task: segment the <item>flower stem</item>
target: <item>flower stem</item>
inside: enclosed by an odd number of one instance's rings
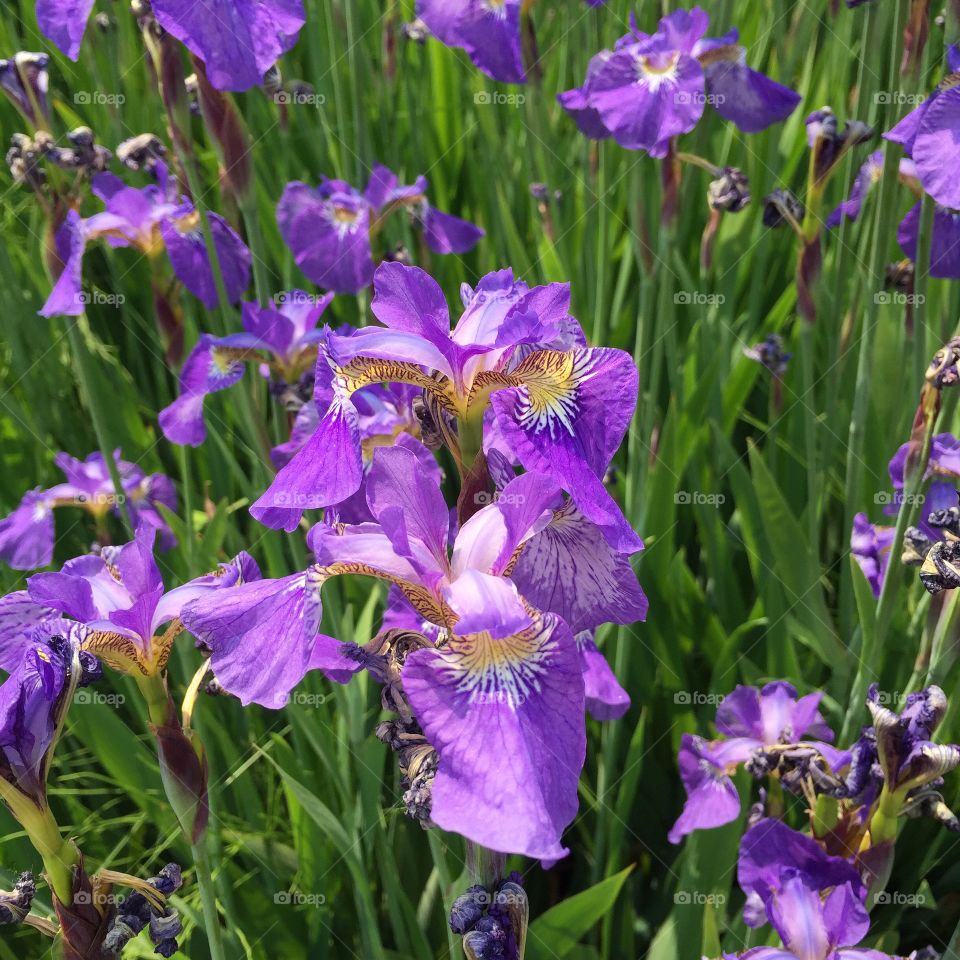
[[[80,318],[67,318],[67,330],[71,352],[74,360],[77,383],[91,417],[101,454],[107,466],[116,495],[121,516],[129,535],[133,535],[134,529],[119,471],[113,455],[113,449],[109,442],[103,413],[97,401],[98,396],[93,387],[95,377],[88,351],[79,330]]]
[[[211,960],[225,960],[225,956],[222,937],[222,931],[217,910],[215,889],[205,834],[198,843],[192,845],[191,849],[195,867],[197,883],[199,888]]]

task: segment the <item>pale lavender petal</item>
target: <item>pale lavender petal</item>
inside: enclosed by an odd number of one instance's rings
[[[785,946],[800,960],[827,960],[832,945],[824,923],[819,892],[808,888],[799,876],[791,876],[784,881],[776,897],[768,903],[768,914],[770,922],[780,936]]]
[[[528,628],[531,624],[531,617],[522,601],[515,585],[510,580],[468,568],[452,582],[443,587],[443,597],[458,619],[454,628],[459,636],[484,632],[496,639],[505,639]]]
[[[568,628],[556,618],[548,616],[526,633],[499,641],[484,635],[452,639],[443,650],[420,649],[409,655],[403,670],[403,686],[424,733],[439,755],[439,766],[433,785],[431,819],[442,829],[454,831],[489,849],[552,860],[566,854],[560,842],[563,829],[573,820],[578,808],[577,785],[585,754],[584,693],[578,651]]]

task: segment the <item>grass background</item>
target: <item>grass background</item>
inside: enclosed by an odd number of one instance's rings
[[[616,724],[590,724],[579,816],[566,835],[572,854],[548,873],[519,860],[536,917],[527,956],[534,958],[700,957],[765,941],[743,927],[734,866],[742,822],[671,847],[665,834],[683,804],[675,757],[682,731],[711,732],[715,698],[736,686],[785,676],[804,692],[822,687],[829,721],[840,730],[858,665],[886,691],[905,691],[917,651],[939,613],[911,574],[892,571],[900,588],[887,641],[863,664],[861,620],[848,548],[851,516],[861,508],[880,521],[888,460],[909,434],[924,366],[957,322],[957,285],[918,278],[926,296],[909,333],[902,304],[877,302],[884,264],[900,257],[892,227],[913,201],[902,189],[871,198],[860,221],[826,235],[816,327],[800,330],[794,283],[795,237],[762,227],[760,198],[782,185],[804,196],[807,160],[804,116],[824,104],[885,130],[909,109],[899,96],[928,90],[941,75],[942,32],[934,27],[920,77],[899,74],[905,0],[850,10],[822,2],[706,2],[715,35],[738,26],[752,65],[800,91],[804,101],[791,118],[756,136],[743,136],[710,110],[680,149],[747,172],[755,200],[742,214],[723,218],[711,270],[698,264],[709,175],[686,166],[674,226],[660,226],[660,164],[647,156],[584,140],[553,100],[556,93],[581,82],[590,56],[623,35],[633,8],[642,29],[653,30],[660,5],[613,0],[597,11],[576,0],[541,1],[535,15],[544,79],[524,88],[499,87],[441,44],[406,42],[396,28],[412,16],[412,0],[306,0],[308,24],[281,66],[285,80],[309,81],[323,105],[290,105],[288,126],[260,90],[235,97],[255,141],[256,190],[272,291],[309,286],[280,239],[273,210],[287,180],[338,176],[362,186],[373,162],[387,163],[407,181],[425,172],[434,205],[483,225],[488,235],[467,257],[424,257],[405,224],[395,219],[385,239],[408,246],[454,300],[460,283],[506,265],[530,283],[570,279],[575,313],[595,342],[633,351],[641,371],[641,402],[616,470],[616,487],[647,546],[638,568],[651,603],[648,623],[600,631],[599,641],[634,703]],[[379,718],[378,690],[363,677],[342,689],[311,676],[289,708],[275,714],[220,699],[202,702],[198,719],[210,754],[215,864],[230,958],[429,958],[450,956],[442,902],[464,882],[460,838],[421,830],[401,813],[395,761],[371,733]],[[182,544],[160,560],[168,586],[205,571],[220,557],[250,548],[269,577],[290,573],[304,558],[303,541],[259,528],[245,511],[269,477],[246,411],[254,410],[277,441],[284,425],[257,377],[208,401],[209,441],[197,451],[174,448],[159,433],[155,415],[176,393],[154,320],[146,258],[100,245],[88,252],[85,275],[89,288],[126,296],[122,308],[94,304],[80,328],[95,368],[109,439],[127,458],[177,478]],[[48,289],[39,252],[44,225],[32,195],[4,178],[0,211],[0,513],[12,509],[28,487],[56,483],[55,451],[84,456],[97,447],[62,320],[36,316]],[[74,707],[51,781],[54,807],[92,863],[147,876],[168,859],[190,862],[163,797],[143,710],[132,684],[112,676],[118,703]],[[51,96],[59,133],[84,122],[110,147],[136,132],[164,133],[161,108],[127,4],[100,2],[112,28],[90,27],[79,65],[68,62],[39,36],[30,0],[0,10],[0,54],[26,49],[51,52]],[[927,821],[905,825],[890,890],[923,896],[921,908],[894,903],[875,908],[871,943],[891,952],[947,943],[960,913],[956,839]],[[330,585],[325,606],[338,635],[366,640],[376,629],[382,595],[362,581]],[[741,350],[772,332],[781,332],[796,355],[785,378],[782,410],[772,407],[770,377]],[[58,563],[88,549],[94,532],[83,514],[57,511]],[[2,813],[0,862],[7,878],[38,861],[12,820]],[[185,956],[206,958],[197,892],[188,882],[178,902],[188,921]],[[223,210],[214,150],[197,120],[192,133],[204,165],[205,205]],[[182,297],[187,346],[218,322],[186,294]],[[26,930],[0,939],[0,959],[42,955],[37,936]],[[327,316],[338,322],[366,322],[369,295],[336,298]],[[869,145],[849,157],[828,189],[825,211],[844,196]],[[186,643],[173,656],[171,686],[181,692],[199,660]],[[0,124],[5,139],[22,127],[17,114],[3,103]],[[518,95],[519,103],[477,103],[485,90]],[[553,197],[543,213],[530,184],[545,183]],[[944,739],[960,739],[955,709],[944,724]],[[23,578],[2,567],[0,585],[15,590]],[[853,704],[852,730],[868,722],[865,708]],[[801,803],[787,800],[790,822],[802,824]],[[946,787],[947,802],[959,800],[956,777]],[[277,903],[290,892],[311,903]]]

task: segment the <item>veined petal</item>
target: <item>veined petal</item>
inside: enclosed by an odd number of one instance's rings
[[[49,39],[71,60],[77,61],[88,18],[93,6],[94,0],[37,0],[36,7],[37,22],[42,33]]]
[[[775,892],[768,906],[768,914],[770,922],[778,932],[784,944],[798,960],[825,960],[829,955],[832,946],[825,926],[819,892],[808,888],[799,876],[792,876],[785,880],[780,890]]]
[[[588,630],[608,622],[627,624],[646,619],[648,602],[640,586],[628,556],[611,549],[600,527],[589,520],[568,501],[554,513],[549,524],[526,543],[510,575],[526,599],[537,608],[561,615],[574,631]]]
[[[431,819],[443,829],[455,831],[490,849],[551,860],[565,855],[560,835],[578,811],[577,784],[585,755],[584,696],[578,653],[568,628],[559,619],[547,614],[522,634],[497,640],[485,634],[452,638],[445,648],[417,650],[409,656],[403,671],[403,685],[426,736],[440,756],[434,785]]]
[[[0,669],[10,672],[20,663],[29,635],[34,628],[46,622],[59,619],[59,611],[51,606],[44,605],[31,598],[27,591],[17,591],[0,598]]]

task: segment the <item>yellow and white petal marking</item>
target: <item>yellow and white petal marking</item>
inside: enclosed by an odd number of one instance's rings
[[[532,626],[520,633],[501,639],[495,639],[487,633],[451,637],[448,644],[438,651],[444,680],[454,685],[456,692],[467,697],[470,704],[504,704],[514,710],[541,692],[541,679],[548,672],[550,660],[558,650],[558,643],[553,637],[553,624],[539,616]]]
[[[535,434],[548,431],[552,440],[564,432],[575,435],[574,423],[580,408],[579,399],[580,385],[592,375],[598,363],[591,350],[578,350],[569,352],[543,351],[530,355],[518,366],[513,376],[520,384],[516,408],[517,419],[524,429]]]
[[[675,85],[677,77],[677,70],[680,57],[679,51],[673,53],[664,61],[660,55],[650,56],[640,56],[636,57],[638,81],[652,91],[656,91],[663,85]]]
[[[425,373],[415,364],[404,361],[395,361],[363,356],[358,356],[341,366],[330,360],[334,375],[334,393],[338,399],[344,399],[361,389],[371,385],[385,383],[404,383],[420,387],[435,396],[442,407],[452,414],[456,414],[456,407],[450,389],[449,381],[443,376],[434,377]]]

